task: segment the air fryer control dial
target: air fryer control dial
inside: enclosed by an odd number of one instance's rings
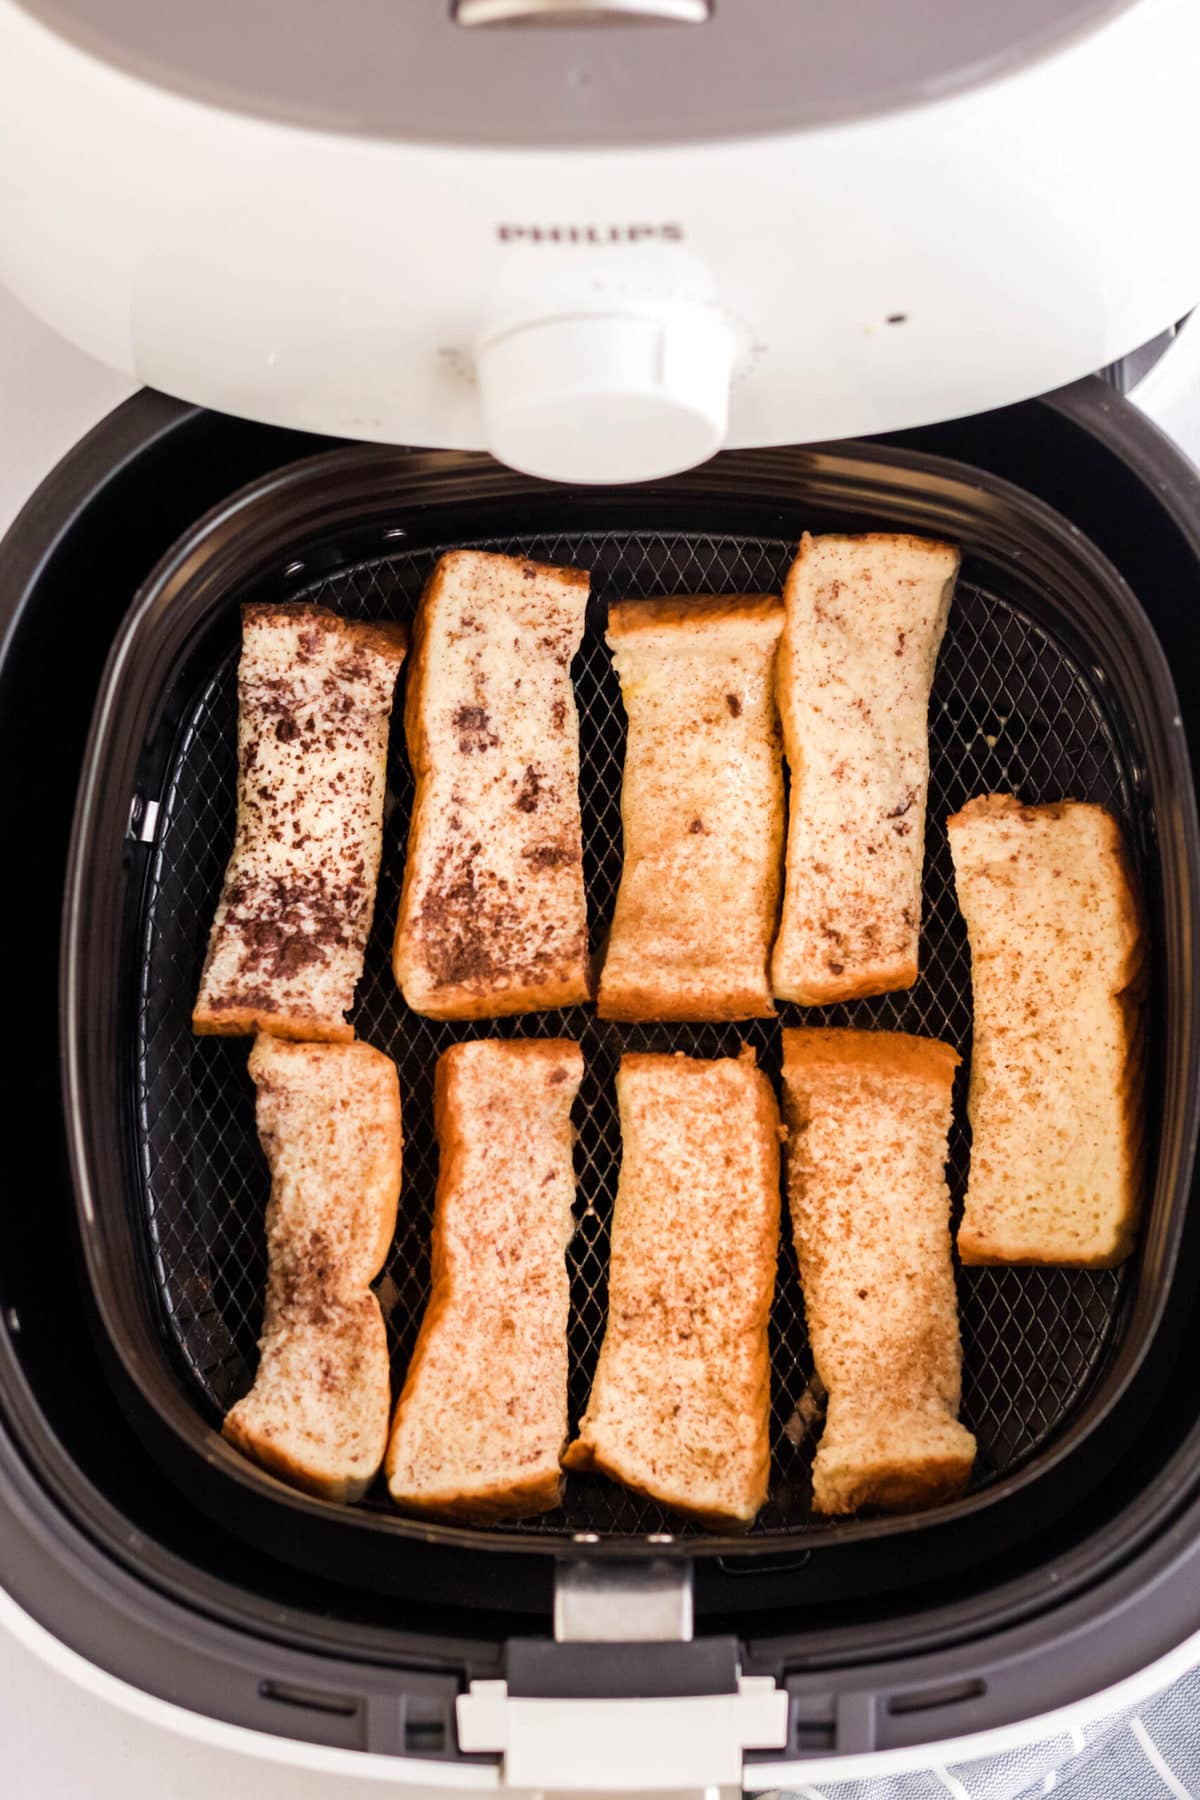
[[[520,324],[481,344],[477,354],[478,379],[487,445],[500,460],[525,473],[571,483],[629,482],[664,476],[692,466],[714,454],[724,442],[735,341],[717,314],[701,307],[681,307],[563,316]]]

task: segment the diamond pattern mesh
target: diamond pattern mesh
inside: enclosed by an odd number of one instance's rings
[[[469,1035],[572,1035],[581,1039],[587,1067],[577,1111],[578,1230],[569,1252],[572,1287],[570,1410],[573,1424],[585,1404],[605,1319],[608,1236],[620,1152],[613,1081],[622,1049],[679,1049],[706,1057],[733,1053],[747,1040],[771,1076],[778,1077],[781,1022],[852,1024],[933,1034],[970,1053],[970,969],[944,828],[945,817],[977,792],[1014,789],[1033,803],[1070,795],[1110,805],[1129,824],[1130,797],[1125,767],[1087,673],[1032,619],[963,578],[938,666],[930,713],[931,777],[920,982],[908,992],[815,1011],[782,1007],[782,1019],[733,1026],[611,1025],[584,1009],[471,1025],[436,1024],[407,1011],[391,978],[389,953],[401,883],[412,786],[397,711],[377,913],[354,1018],[358,1034],[398,1060],[405,1117],[404,1180],[395,1242],[377,1289],[389,1329],[395,1384],[401,1383],[427,1295],[429,1234],[437,1168],[431,1108],[434,1062],[448,1043]],[[263,1217],[269,1178],[256,1136],[245,1040],[193,1040],[188,1018],[234,823],[236,688],[231,654],[185,702],[143,901],[143,966],[137,1024],[136,1118],[147,1242],[166,1333],[190,1375],[199,1405],[215,1419],[250,1385],[265,1277]],[[964,1355],[963,1417],[978,1436],[977,1488],[1028,1460],[1081,1403],[1114,1338],[1123,1284],[1121,1271],[971,1269],[958,1272]],[[779,590],[794,550],[793,542],[648,532],[494,540],[486,546],[591,568],[594,579],[587,634],[575,671],[581,720],[585,865],[594,943],[611,913],[620,867],[620,786],[624,736],[619,690],[602,637],[610,599],[682,592]],[[811,1463],[819,1414],[794,1253],[784,1229],[770,1336],[773,1378],[771,1495],[753,1531],[757,1537],[801,1533],[809,1520]],[[437,550],[403,551],[295,590],[348,616],[409,618]],[[597,1477],[570,1476],[563,1509],[522,1527],[530,1533],[686,1534],[679,1519]],[[965,1069],[960,1074],[948,1175],[958,1216],[970,1149],[963,1111]],[[387,1506],[381,1491],[364,1504]]]

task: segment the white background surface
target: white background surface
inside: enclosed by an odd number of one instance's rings
[[[0,1790],[7,1800],[335,1800],[388,1792],[375,1781],[364,1784],[340,1774],[280,1767],[224,1749],[188,1741],[157,1724],[127,1714],[50,1666],[34,1650],[0,1626]],[[0,533],[40,479],[88,428],[135,389],[132,384],[97,365],[45,329],[0,288]],[[1200,325],[1192,326],[1148,379],[1137,397],[1195,458],[1200,462]]]
[[[40,324],[4,288],[0,286],[0,533],[6,530],[13,516],[38,482],[83,433],[136,388],[133,383],[103,367]]]
[[[388,1786],[365,1786],[340,1775],[283,1767],[180,1738],[177,1734],[127,1714],[50,1667],[13,1637],[0,1630],[0,1741],[4,1756],[3,1791],[7,1800],[354,1800],[359,1794],[387,1795]]]

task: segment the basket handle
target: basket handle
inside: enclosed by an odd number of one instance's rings
[[[718,1789],[741,1793],[745,1751],[783,1747],[787,1739],[788,1699],[771,1678],[741,1675],[736,1638],[693,1636],[692,1569],[689,1562],[598,1559],[560,1564],[555,1575],[554,1639],[513,1639],[505,1647],[505,1679],[473,1682],[457,1703],[459,1749],[502,1754],[504,1785],[567,1794],[581,1792],[698,1794]]]

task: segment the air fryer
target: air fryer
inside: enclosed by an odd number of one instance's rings
[[[63,460],[0,544],[11,1181],[0,1219],[0,1579],[31,1615],[98,1666],[201,1714],[300,1742],[387,1754],[408,1785],[787,1787],[815,1760],[962,1738],[1093,1694],[1200,1630],[1200,1412],[1184,1356],[1200,1272],[1194,1162],[1200,1103],[1200,853],[1193,779],[1200,721],[1200,477],[1111,385],[1200,295],[1200,238],[1184,230],[1200,134],[1192,90],[1200,26],[1191,0],[1025,0],[1003,12],[888,4],[808,11],[751,0],[432,0],[293,6],[285,43],[267,13],[212,0],[200,25],[132,0],[0,0],[0,276],[67,337],[149,384]],[[823,1018],[928,1031],[970,1051],[969,970],[946,857],[944,814],[986,787],[1100,800],[1121,818],[1146,900],[1150,945],[1147,1202],[1137,1253],[1122,1270],[961,1271],[966,1416],[982,1454],[963,1498],[913,1517],[822,1522],[809,1509],[811,1366],[791,1249],[783,1246],[774,1318],[771,1500],[748,1535],[707,1535],[595,1478],[572,1477],[562,1510],[518,1527],[479,1529],[408,1521],[377,1494],[349,1509],[302,1497],[239,1457],[218,1433],[223,1410],[250,1380],[262,1299],[264,1178],[240,1044],[194,1041],[187,1013],[231,828],[237,607],[248,598],[310,598],[357,616],[407,616],[438,549],[472,542],[591,567],[590,624],[579,666],[587,872],[597,926],[616,882],[621,723],[601,623],[615,595],[777,588],[801,531],[869,527],[929,532],[963,544],[964,570],[935,685],[922,982]],[[385,969],[411,787],[395,742],[380,905],[355,1023],[399,1060],[408,1137],[400,1228],[381,1286],[398,1379],[423,1305],[434,1158],[428,1087],[436,1053],[462,1032],[407,1015]],[[572,1411],[585,1396],[601,1324],[616,1149],[610,1075],[625,1044],[719,1053],[749,1039],[774,1073],[775,1030],[608,1026],[575,1018],[588,1061],[576,1167],[588,1206],[573,1244]],[[951,1145],[951,1188],[961,1197],[968,1147],[960,1124]],[[509,1034],[558,1028],[551,1015],[484,1026]]]

